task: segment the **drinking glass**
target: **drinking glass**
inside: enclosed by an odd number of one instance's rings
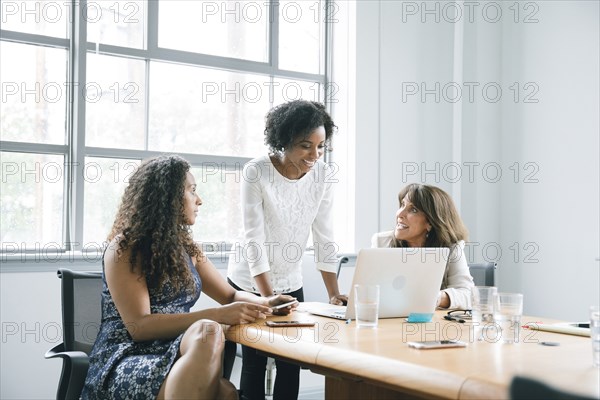
[[[356,321],[357,326],[363,328],[373,328],[377,327],[378,323],[379,295],[379,285],[359,285],[354,285]]]
[[[520,323],[523,307],[523,295],[519,293],[498,293],[495,295],[494,310],[494,321],[499,330],[499,334],[501,335],[501,341],[508,344],[519,343]]]
[[[474,329],[474,335],[475,339],[480,341],[484,339],[483,337],[485,329],[493,325],[494,321],[494,297],[497,293],[497,288],[489,286],[476,286],[471,289],[471,297],[472,321]]]

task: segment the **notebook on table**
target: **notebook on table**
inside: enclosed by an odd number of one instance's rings
[[[407,317],[412,314],[431,314],[435,311],[437,296],[440,289],[449,254],[449,248],[371,248],[359,250],[357,259],[352,284],[348,291],[348,306],[333,306],[311,309],[307,310],[313,314],[339,319],[355,319],[354,292],[353,287],[357,284],[376,284],[380,286],[379,318],[388,318]]]

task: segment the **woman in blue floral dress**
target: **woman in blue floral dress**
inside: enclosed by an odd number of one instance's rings
[[[132,176],[126,190],[109,238],[109,244],[103,258],[102,320],[98,336],[90,356],[90,364],[82,395],[82,399],[142,399],[187,398],[234,399],[238,397],[235,387],[222,377],[222,354],[225,339],[220,324],[236,324],[251,323],[271,313],[270,306],[293,300],[288,296],[275,296],[263,298],[235,290],[228,285],[192,238],[189,226],[195,223],[198,209],[202,202],[196,191],[196,184],[188,162],[177,156],[161,156],[143,162]],[[189,312],[203,291],[224,306],[218,308]]]

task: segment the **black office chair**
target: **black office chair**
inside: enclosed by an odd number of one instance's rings
[[[510,386],[510,399],[515,400],[593,400],[593,398],[565,392],[557,389],[546,384],[530,378],[516,376],[513,379]]]
[[[63,359],[63,364],[57,392],[57,400],[78,399],[83,387],[89,364],[88,356],[94,343],[99,329],[101,318],[101,306],[102,274],[98,272],[78,272],[67,269],[60,269],[56,272],[61,280],[63,342],[47,351],[45,355],[46,359],[59,357]]]
[[[493,262],[489,262],[485,263],[478,263],[468,264],[469,270],[472,277],[476,286],[494,286],[495,280],[495,270],[497,267],[497,263]]]
[[[339,258],[337,264],[337,270],[336,277],[339,279],[340,272],[343,264],[348,263],[349,261],[349,257],[347,256],[343,256]]]

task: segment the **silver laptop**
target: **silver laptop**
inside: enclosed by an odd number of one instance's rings
[[[348,306],[333,306],[307,310],[312,314],[341,319],[355,319],[354,292],[353,288],[355,284],[376,284],[380,286],[379,318],[388,318],[407,317],[412,314],[430,314],[434,312],[438,293],[440,289],[449,254],[449,248],[372,248],[359,250],[351,288],[348,292]]]

